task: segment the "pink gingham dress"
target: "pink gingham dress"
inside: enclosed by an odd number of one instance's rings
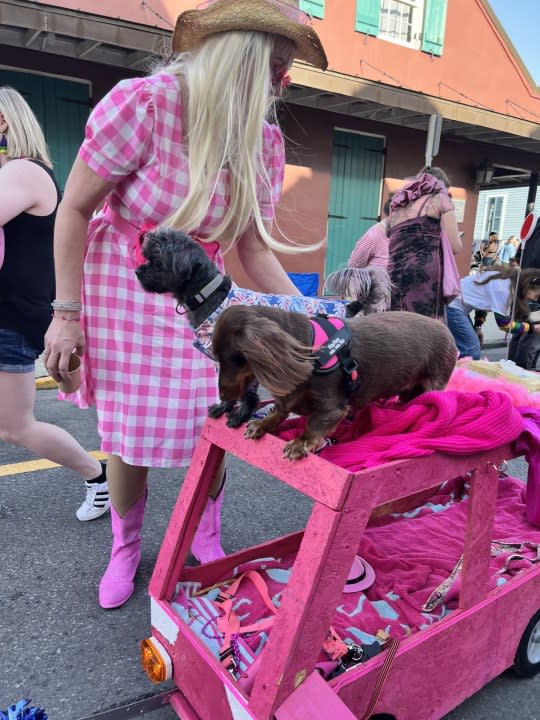
[[[194,335],[186,320],[176,312],[172,297],[146,293],[136,278],[129,239],[110,224],[102,212],[90,222],[85,260],[82,297],[84,330],[87,343],[80,391],[68,397],[82,407],[95,404],[103,452],[120,456],[128,464],[151,467],[180,467],[189,463],[210,404],[217,401],[216,366],[193,346]],[[188,190],[188,166],[182,143],[181,93],[175,77],[162,73],[148,77],[122,81],[95,107],[87,124],[85,139],[79,153],[84,162],[101,177],[116,184],[107,201],[111,209],[138,227],[158,224],[180,205]],[[272,220],[274,206],[281,193],[285,160],[283,137],[278,127],[267,123],[264,128],[264,152],[272,190],[261,194],[260,206],[263,219]],[[198,231],[203,236],[217,226],[222,218],[227,197],[228,180],[226,170],[220,178],[208,214]],[[215,244],[215,262],[223,269],[222,253]]]

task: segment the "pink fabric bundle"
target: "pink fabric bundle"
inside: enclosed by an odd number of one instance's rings
[[[392,198],[390,206],[392,211],[398,208],[407,206],[412,203],[420,197],[436,193],[441,193],[448,194],[448,190],[443,182],[428,173],[424,173],[407,184],[402,189],[395,193]]]
[[[425,393],[404,406],[393,400],[383,405],[374,403],[356,413],[352,420],[344,420],[333,435],[337,443],[324,448],[319,455],[325,459],[347,469],[354,471],[391,461],[428,455],[436,451],[459,454],[468,454],[490,449],[515,440],[523,430],[523,422],[520,412],[513,407],[509,397],[501,393],[490,391],[475,393],[445,391]],[[286,421],[280,428],[279,436],[287,440],[297,437],[302,431],[305,424],[305,417]]]

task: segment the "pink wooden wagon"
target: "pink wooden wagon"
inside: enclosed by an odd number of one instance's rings
[[[143,662],[148,672],[162,670],[161,680],[171,677],[178,688],[169,701],[181,720],[304,720],[311,718],[346,720],[373,717],[401,720],[437,720],[512,665],[520,674],[531,675],[540,670],[540,563],[527,568],[502,585],[488,590],[490,550],[501,462],[513,455],[508,444],[485,453],[463,456],[436,454],[418,459],[393,462],[353,474],[314,455],[293,464],[282,457],[283,441],[269,435],[257,442],[244,440],[241,431],[228,429],[223,421],[207,421],[168,526],[150,584],[152,637],[143,643]],[[356,552],[370,518],[414,507],[441,483],[470,473],[470,484],[458,608],[438,622],[401,640],[396,653],[395,646],[329,681],[325,680],[315,668]],[[205,588],[229,577],[234,567],[253,559],[296,552],[292,573],[260,660],[252,689],[248,695],[187,623],[175,612],[172,603],[178,581],[200,581]],[[227,451],[310,497],[315,502],[305,531],[282,537],[193,569],[184,565],[216,468]]]

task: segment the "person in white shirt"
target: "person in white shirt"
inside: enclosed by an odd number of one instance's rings
[[[467,276],[461,279],[461,295],[447,306],[447,318],[448,326],[453,335],[461,357],[480,358],[480,341],[471,321],[469,314],[473,309],[494,312],[496,321],[500,329],[515,336],[521,336],[525,334],[540,334],[540,326],[528,321],[532,303],[537,303],[540,298],[540,269],[531,268],[520,272],[513,268],[504,268],[494,271],[486,271],[479,274]]]

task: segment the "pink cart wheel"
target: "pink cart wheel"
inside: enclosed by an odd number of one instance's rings
[[[529,623],[520,641],[514,661],[514,670],[519,676],[526,677],[531,677],[540,672],[540,610],[533,617]]]

